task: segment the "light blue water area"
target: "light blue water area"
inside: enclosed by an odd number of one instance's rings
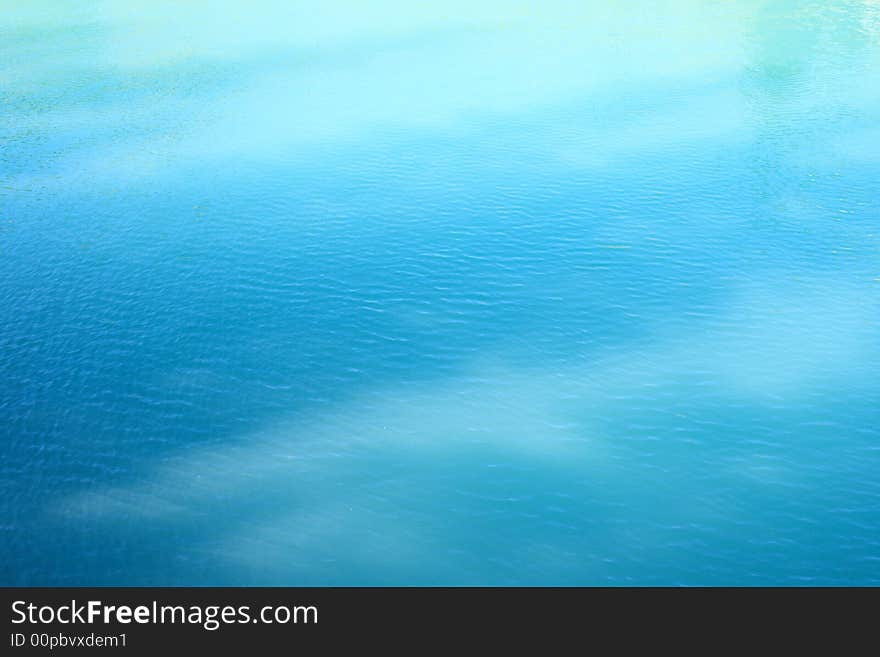
[[[480,584],[880,584],[880,3],[873,1],[432,2],[94,0],[72,3],[1,0],[0,25],[0,583],[7,585]]]

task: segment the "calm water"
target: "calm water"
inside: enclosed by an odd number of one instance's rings
[[[880,584],[880,1],[615,2],[388,2],[251,0],[222,2],[0,0],[0,584],[89,584]]]

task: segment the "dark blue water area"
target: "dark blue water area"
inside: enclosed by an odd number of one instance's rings
[[[880,584],[880,288],[880,160],[864,142],[877,133],[874,96],[856,94],[876,67],[863,42],[851,48],[759,52],[748,66],[694,80],[661,77],[633,86],[615,84],[511,112],[472,110],[452,125],[382,122],[314,141],[252,127],[265,141],[220,157],[196,134],[252,76],[289,63],[281,54],[230,64],[210,61],[46,86],[44,92],[15,95],[3,156],[0,220],[0,494],[3,585],[478,584]],[[40,124],[41,108],[102,118],[171,90],[177,100],[146,117]],[[329,57],[343,69],[379,46],[362,44]],[[54,37],[61,44],[100,37],[88,26]],[[230,130],[211,133],[223,149],[242,138]]]

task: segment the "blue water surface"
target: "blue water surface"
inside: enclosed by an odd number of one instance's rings
[[[74,3],[0,1],[0,585],[718,585],[880,584],[880,2],[872,0],[540,2],[444,2],[88,0]]]

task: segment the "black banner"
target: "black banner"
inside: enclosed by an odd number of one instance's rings
[[[632,643],[657,642],[677,645],[690,642],[708,632],[724,642],[774,635],[802,639],[830,626],[829,622],[845,610],[847,623],[853,629],[868,627],[869,607],[854,605],[854,590],[760,589],[420,588],[3,588],[4,654],[109,650],[131,654],[156,654],[214,650],[253,651],[314,649],[322,651],[359,648],[407,647],[419,652],[429,647],[464,648],[475,639],[509,647],[578,644],[584,647],[611,640],[619,648]]]

